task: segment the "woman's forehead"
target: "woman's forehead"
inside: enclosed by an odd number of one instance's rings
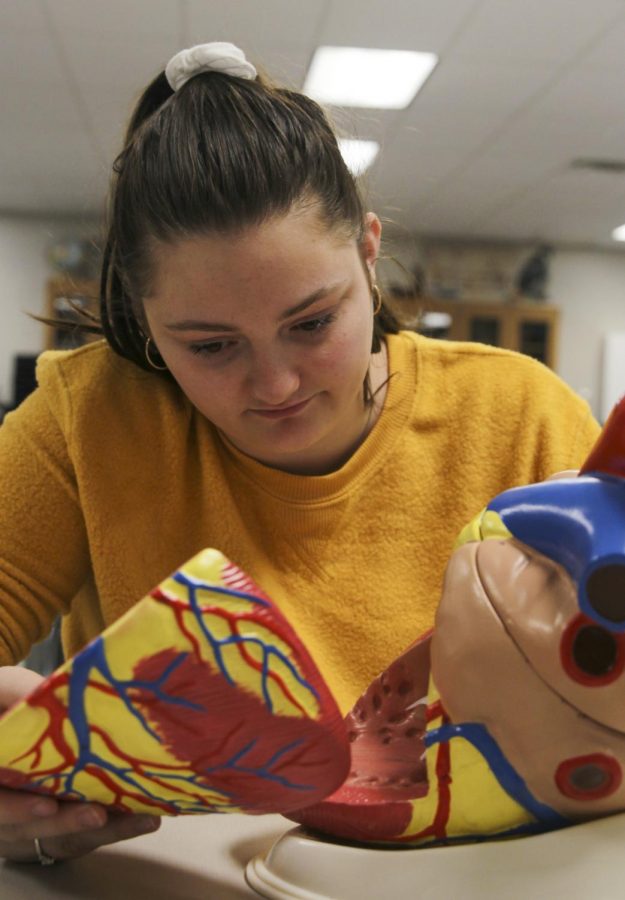
[[[359,258],[355,238],[349,241],[328,230],[321,232],[310,223],[297,220],[292,223],[286,216],[279,220],[271,220],[233,236],[213,235],[196,235],[171,244],[155,245],[152,253],[153,265],[151,295],[161,299],[179,296],[181,289],[188,294],[203,294],[209,289],[212,296],[265,289],[282,293],[282,287],[288,293],[294,291],[299,295],[293,303],[311,293],[343,280]]]

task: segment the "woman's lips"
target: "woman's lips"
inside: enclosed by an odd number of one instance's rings
[[[306,407],[312,398],[309,398],[301,402],[290,406],[272,409],[252,409],[251,412],[262,417],[272,419],[278,419],[294,415],[298,413]]]

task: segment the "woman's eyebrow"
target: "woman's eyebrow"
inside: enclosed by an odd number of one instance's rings
[[[302,312],[319,300],[343,288],[347,285],[348,281],[341,281],[319,289],[314,292],[302,301],[284,312],[279,317],[280,321]]]
[[[238,330],[235,326],[228,324],[195,319],[187,319],[165,324],[165,328],[171,331],[207,331],[232,332]],[[346,286],[348,281],[340,281],[319,289],[294,306],[286,310],[278,317],[282,321],[305,310],[319,300]]]

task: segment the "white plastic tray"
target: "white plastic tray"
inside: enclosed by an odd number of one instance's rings
[[[625,896],[623,861],[625,857],[625,813],[612,817],[538,836],[510,840],[425,849],[366,848],[327,842],[309,835],[299,827],[288,831],[275,842],[267,854],[256,856],[246,867],[246,880],[252,889],[269,900],[432,900],[569,900],[614,900]]]

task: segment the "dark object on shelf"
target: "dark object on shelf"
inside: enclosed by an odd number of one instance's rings
[[[552,248],[546,245],[540,245],[523,265],[517,277],[516,286],[519,294],[525,297],[537,300],[545,300],[547,296],[547,285],[549,277],[549,258],[552,252]]]

